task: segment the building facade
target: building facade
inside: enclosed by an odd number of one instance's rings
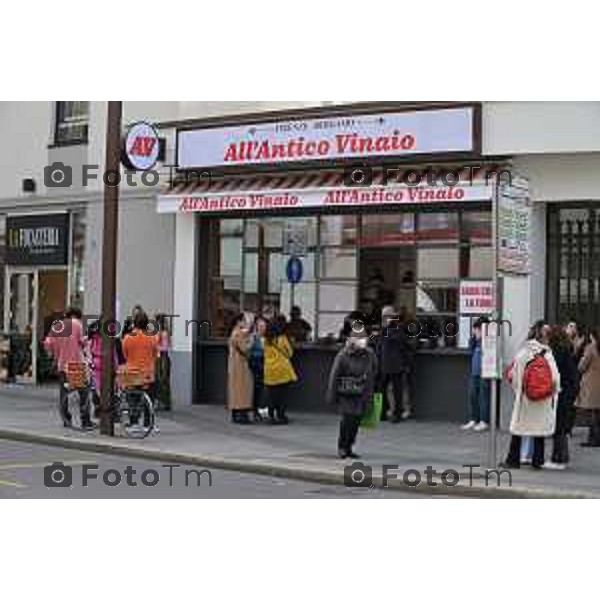
[[[417,416],[456,420],[462,419],[468,361],[464,347],[465,316],[465,299],[470,290],[482,296],[493,275],[498,185],[493,175],[504,169],[525,182],[531,204],[527,212],[526,267],[501,274],[502,317],[513,326],[503,350],[507,358],[522,340],[530,323],[539,317],[561,322],[574,317],[590,326],[597,323],[600,294],[600,232],[597,204],[600,194],[600,112],[598,103],[519,102],[416,105],[401,103],[290,102],[286,103],[124,102],[123,126],[142,120],[153,122],[166,142],[160,185],[121,186],[117,313],[123,318],[137,302],[150,311],[179,315],[173,318],[173,385],[176,404],[224,401],[227,329],[232,315],[241,310],[290,312],[291,305],[299,306],[312,332],[298,347],[298,366],[302,376],[293,401],[299,408],[322,409],[322,385],[335,350],[335,340],[345,313],[358,309],[376,314],[385,303],[404,308],[438,336],[421,335],[417,363]],[[102,227],[102,178],[82,183],[83,164],[103,164],[106,102],[44,102],[0,104],[0,127],[6,140],[0,165],[0,209],[4,231],[3,308],[5,330],[16,332],[34,349],[44,333],[44,315],[76,301],[90,314],[99,313]],[[58,162],[74,168],[71,188],[44,186],[44,167]],[[425,172],[430,167],[468,174],[458,185],[432,190]],[[6,252],[9,241],[27,237],[60,242],[52,251]],[[381,179],[385,170],[396,165],[399,173],[420,172],[424,180],[420,187]],[[373,169],[374,182],[346,182],[349,168]],[[165,185],[169,165],[179,164],[175,186]],[[211,172],[211,181],[189,179],[188,174]],[[287,271],[292,257],[300,265],[301,277]],[[23,375],[32,374],[24,358]]]

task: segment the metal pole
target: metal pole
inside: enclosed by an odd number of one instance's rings
[[[492,323],[488,325],[488,333],[491,326],[495,326],[497,339],[500,334],[499,323],[501,319],[501,309],[499,305],[498,283],[499,285],[498,270],[498,220],[499,182],[496,182],[493,196],[492,213],[493,266],[493,303],[494,309],[492,315]],[[498,464],[497,455],[497,416],[499,396],[498,378],[495,378],[490,381],[490,423],[488,443],[488,447],[487,466],[492,469],[496,468]],[[498,338],[496,341],[496,352],[500,351],[499,350]]]
[[[102,316],[103,346],[101,406],[101,415],[100,432],[105,435],[114,436],[114,428],[111,409],[114,380],[114,365],[113,360],[115,349],[115,332],[106,331],[104,324],[115,321],[117,250],[118,228],[118,210],[119,190],[118,185],[106,185],[107,177],[105,177],[104,199],[102,291]],[[121,125],[122,103],[117,101],[108,101],[105,165],[105,173],[119,172],[120,166],[121,138]]]

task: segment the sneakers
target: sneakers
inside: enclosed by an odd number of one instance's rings
[[[473,431],[478,432],[483,432],[487,431],[489,427],[487,423],[483,422],[479,422],[478,424],[473,427]]]
[[[543,467],[544,469],[553,470],[565,470],[566,468],[566,464],[562,463],[546,462],[548,463],[544,463]]]
[[[470,421],[461,427],[461,430],[466,431],[468,431],[474,428],[477,424],[475,421],[472,420]]]

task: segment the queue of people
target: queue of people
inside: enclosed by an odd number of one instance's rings
[[[262,316],[253,317],[249,312],[236,316],[229,339],[227,405],[231,413],[232,423],[245,424],[264,421],[262,410],[267,407],[269,425],[286,425],[290,422],[287,413],[287,390],[298,380],[292,361],[294,351],[293,344],[287,331],[287,323],[284,317],[276,316],[269,320]]]
[[[570,459],[569,443],[577,410],[588,412],[589,432],[583,447],[600,447],[600,352],[598,331],[592,329],[585,335],[574,321],[562,326],[552,326],[539,320],[531,327],[526,340],[504,374],[515,395],[510,424],[511,441],[503,466],[514,469],[529,463],[534,468],[565,469]],[[381,325],[375,328],[361,312],[346,316],[339,340],[343,344],[333,363],[328,382],[327,401],[341,413],[337,450],[340,458],[356,458],[354,447],[361,420],[371,405],[375,394],[383,396],[382,418],[396,423],[411,417],[414,391],[416,342],[407,329],[410,317],[401,311],[398,315],[391,305],[383,307]],[[261,316],[243,312],[234,321],[229,340],[227,403],[232,422],[239,424],[265,421],[273,425],[288,425],[288,393],[299,378],[293,361],[295,344],[306,340],[311,330],[296,307],[289,322],[281,315]],[[120,365],[144,373],[151,399],[163,410],[171,410],[170,371],[170,336],[166,316],[158,314],[152,324],[143,308],[137,304],[116,341],[113,359],[115,369]],[[81,311],[70,307],[44,340],[45,349],[55,358],[60,384],[60,408],[63,424],[68,427],[72,419],[66,400],[66,366],[70,363],[89,363],[97,413],[102,388],[103,336],[99,322],[92,323],[84,333]],[[482,337],[489,320],[481,317],[473,324],[470,342],[470,372],[467,397],[468,418],[463,431],[486,432],[490,423],[490,380],[482,376]],[[81,426],[91,430],[94,426],[85,396],[80,392]],[[550,460],[546,460],[546,439],[552,442]]]
[[[594,329],[584,336],[575,322],[570,322],[566,326],[550,325],[539,320],[531,327],[527,339],[506,371],[506,376],[514,394],[514,402],[509,429],[511,436],[508,452],[502,466],[506,468],[517,469],[527,462],[535,469],[565,470],[570,460],[569,442],[574,424],[575,409],[588,410],[590,422],[588,440],[582,443],[582,447],[600,447],[600,439],[597,416],[600,410],[600,358],[597,333]],[[546,460],[546,440],[552,440],[550,460]],[[524,444],[529,448],[524,451]]]

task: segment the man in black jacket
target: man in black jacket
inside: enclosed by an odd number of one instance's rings
[[[403,409],[404,393],[408,394],[409,400],[412,396],[412,379],[414,366],[415,340],[410,337],[405,325],[405,316],[396,314],[392,306],[386,306],[382,311],[381,352],[381,368],[384,384],[384,391],[386,391],[390,382],[392,387],[395,402],[391,421],[396,423],[408,417],[408,411]],[[389,399],[384,404],[389,406]]]

